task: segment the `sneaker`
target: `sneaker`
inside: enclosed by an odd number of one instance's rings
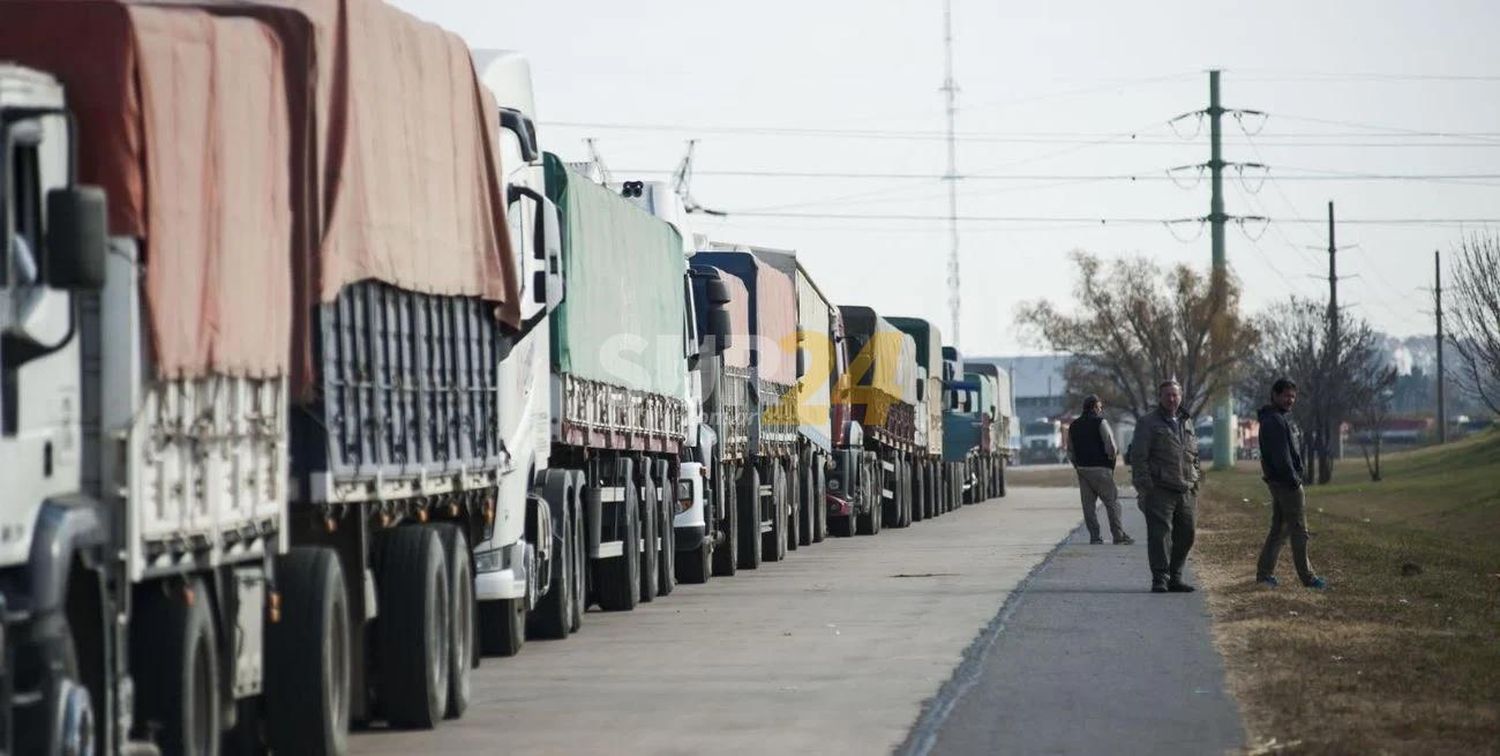
[[[1090,545],[1099,545],[1104,543],[1103,538],[1096,537],[1092,537],[1090,541]]]
[[[1136,542],[1127,534],[1114,539],[1114,545],[1132,545]]]
[[[1326,589],[1327,585],[1326,581],[1320,577],[1316,577],[1304,584],[1306,588],[1317,590],[1322,590]]]
[[[1195,592],[1195,587],[1178,579],[1169,581],[1167,588],[1168,592],[1185,593]]]
[[[1273,576],[1257,577],[1256,584],[1269,588],[1275,588],[1279,586],[1279,581]]]
[[[1151,586],[1151,592],[1156,593],[1164,593],[1168,592],[1167,582],[1162,579],[1154,579]]]

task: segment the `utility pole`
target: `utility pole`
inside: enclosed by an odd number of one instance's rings
[[[1338,279],[1336,262],[1338,249],[1336,243],[1334,202],[1328,201],[1328,246],[1329,274],[1328,339],[1325,351],[1331,367],[1338,365],[1342,345],[1340,329],[1340,311],[1338,303]],[[1319,440],[1322,450],[1314,466],[1321,465],[1322,471],[1317,478],[1320,483],[1325,482],[1325,476],[1330,474],[1330,460],[1337,452],[1341,455],[1341,449],[1337,448],[1338,429],[1342,419],[1325,412],[1319,432]],[[1324,407],[1330,407],[1333,403],[1319,400]]]
[[[950,312],[952,340],[955,345],[961,345],[960,334],[961,310],[961,290],[957,209],[957,183],[959,178],[956,165],[956,142],[955,133],[957,85],[953,73],[952,0],[944,0],[945,77],[942,90],[945,94],[947,123],[947,171],[945,176],[948,186],[950,249],[948,263],[948,304]]]
[[[1215,336],[1222,342],[1222,325],[1224,313],[1227,276],[1225,246],[1225,225],[1227,218],[1224,210],[1223,191],[1223,170],[1221,121],[1224,110],[1220,101],[1220,71],[1212,69],[1209,73],[1210,101],[1207,113],[1209,117],[1211,150],[1209,165],[1211,177],[1211,204],[1209,216],[1211,231],[1212,257],[1211,285],[1213,290],[1213,312]],[[1232,433],[1230,429],[1232,410],[1229,388],[1225,387],[1214,401],[1214,470],[1227,470],[1233,465],[1234,457],[1231,448]]]
[[[1444,341],[1441,272],[1440,251],[1435,250],[1434,255],[1435,285],[1436,345],[1436,383],[1438,444],[1446,443],[1446,415],[1444,381],[1444,364],[1443,355]]]
[[[1328,311],[1329,325],[1328,352],[1331,358],[1337,360],[1337,350],[1341,343],[1340,334],[1340,313],[1338,305],[1336,255],[1334,202],[1328,201],[1328,229],[1329,281],[1330,295]]]

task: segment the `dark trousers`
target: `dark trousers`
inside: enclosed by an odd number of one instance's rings
[[[1271,526],[1257,565],[1257,580],[1273,576],[1281,547],[1287,540],[1291,541],[1294,568],[1304,585],[1316,578],[1309,561],[1307,546],[1308,538],[1305,511],[1305,498],[1303,489],[1299,486],[1289,486],[1278,484],[1267,484],[1273,498],[1273,510]]]
[[[1147,552],[1153,579],[1179,579],[1188,554],[1195,540],[1194,497],[1188,492],[1179,492],[1156,488],[1140,497],[1138,503],[1147,521]]]

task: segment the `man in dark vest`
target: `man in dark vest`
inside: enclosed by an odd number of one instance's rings
[[[1096,512],[1096,501],[1103,501],[1114,544],[1129,545],[1134,541],[1122,528],[1117,486],[1114,477],[1117,453],[1112,431],[1107,421],[1102,415],[1102,403],[1096,395],[1089,395],[1083,402],[1083,414],[1070,424],[1068,434],[1070,456],[1078,478],[1085,521],[1092,544],[1103,544]]]

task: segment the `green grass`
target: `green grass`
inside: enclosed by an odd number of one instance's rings
[[[1322,594],[1297,587],[1285,548],[1279,570],[1284,587],[1273,591],[1254,586],[1255,561],[1270,518],[1269,497],[1254,466],[1211,476],[1200,505],[1197,564],[1209,591],[1217,636],[1235,692],[1244,707],[1252,744],[1296,743],[1291,753],[1500,752],[1500,434],[1491,433],[1463,442],[1388,456],[1380,482],[1370,482],[1361,459],[1343,460],[1332,485],[1310,487],[1307,499],[1313,566],[1333,587]]]

